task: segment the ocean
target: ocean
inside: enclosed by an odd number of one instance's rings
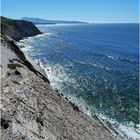
[[[110,124],[114,127],[116,131],[120,133],[124,139],[128,139],[140,137],[139,112],[139,24],[69,24],[65,25],[40,25],[36,26],[45,34],[38,35],[33,37],[25,38],[18,43],[23,46],[26,46],[22,50],[45,69],[52,86],[55,89],[57,89],[61,92],[72,101],[77,104],[84,112],[93,117],[98,117],[105,122]]]

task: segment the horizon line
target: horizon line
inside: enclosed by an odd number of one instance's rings
[[[91,24],[140,24],[140,22],[91,22],[79,20],[72,20],[58,19],[50,19],[35,17],[27,17],[30,18],[36,18],[46,20],[50,20],[54,21],[52,20],[65,21],[72,21],[83,22]],[[14,20],[18,19],[16,20],[23,20],[21,19],[28,16],[25,16],[21,18],[8,17],[3,15],[0,15],[1,17],[5,17],[11,19],[16,19]]]

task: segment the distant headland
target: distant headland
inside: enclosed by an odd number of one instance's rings
[[[24,17],[20,19],[22,20],[29,21],[34,23],[35,24],[88,24],[88,22],[76,21],[72,21],[58,20],[49,20],[38,18]]]

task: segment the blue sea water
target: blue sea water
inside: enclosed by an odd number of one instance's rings
[[[88,24],[82,25],[78,24],[76,25],[43,25],[37,26],[44,34],[33,37],[28,38],[20,41],[20,44],[26,46],[23,49],[32,59],[38,62],[39,61],[42,67],[45,68],[49,78],[51,82],[52,87],[60,90],[66,96],[80,106],[83,111],[94,117],[96,113],[100,118],[105,119],[113,125],[115,125],[118,131],[121,131],[130,138],[135,138],[140,136],[139,127],[139,66],[139,24]]]

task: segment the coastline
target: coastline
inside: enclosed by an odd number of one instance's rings
[[[84,1],[59,1],[55,0],[51,1],[15,0],[11,1],[7,0],[3,0],[1,4],[0,29],[0,113],[0,136],[1,140],[140,140],[140,81],[139,32],[139,1],[125,1],[121,0],[115,1]]]
[[[2,101],[1,105],[2,113],[2,122],[7,123],[8,127],[7,129],[5,125],[2,125],[2,138],[5,139],[10,136],[14,139],[16,134],[16,138],[21,139],[20,137],[23,136],[29,139],[33,139],[30,137],[34,137],[34,139],[43,139],[50,138],[55,140],[58,136],[56,135],[60,134],[59,137],[66,137],[70,136],[74,138],[71,139],[89,139],[89,140],[94,138],[99,139],[105,139],[110,140],[108,139],[114,140],[113,135],[108,132],[98,123],[96,121],[80,111],[78,107],[57,91],[54,91],[50,86],[50,85],[43,81],[41,76],[39,77],[24,64],[19,61],[17,62],[22,66],[14,70],[7,68],[1,68],[2,75],[1,80],[3,81],[2,86]],[[45,106],[45,111],[42,112],[40,116],[37,112],[42,109],[44,103]],[[54,126],[50,126],[50,129],[54,129],[49,131],[43,129],[46,129],[48,123]],[[36,120],[36,117],[32,117],[36,114],[38,117],[41,116],[40,120]],[[83,131],[86,133],[84,135],[80,134],[83,130],[81,129],[88,129]],[[56,123],[54,123],[52,119],[51,122],[47,119],[51,119],[53,117]],[[13,111],[16,112],[16,115],[12,116],[11,115]],[[55,113],[54,117],[52,115],[48,117],[48,114]],[[32,107],[34,114],[29,111]],[[74,128],[70,128],[72,127],[69,123],[75,126]],[[63,124],[66,127],[59,127]],[[14,71],[19,74],[13,74]],[[28,111],[30,113],[23,114]],[[57,131],[53,130],[57,127]],[[49,135],[45,135],[45,133],[49,133]],[[13,60],[14,62],[10,63],[18,63]],[[4,46],[8,46],[5,43]],[[29,93],[30,97],[27,97]],[[26,109],[22,108],[26,106]],[[39,92],[41,94],[41,98],[40,96]],[[65,136],[64,135],[65,131],[66,132]],[[30,126],[27,125],[30,123]],[[49,103],[45,103],[46,101]],[[36,106],[38,103],[38,107]],[[44,112],[48,112],[47,114]],[[75,125],[79,126],[77,127]],[[119,138],[114,138],[117,139]]]
[[[94,117],[83,111],[80,106],[77,105],[79,104],[74,103],[74,101],[66,96],[60,91],[59,90],[59,89],[53,87],[53,85],[51,85],[51,82],[48,76],[48,68],[45,68],[39,60],[38,59],[38,63],[34,62],[30,57],[25,54],[27,57],[28,61],[30,61],[30,63],[34,64],[32,65],[36,67],[36,65],[43,70],[43,72],[50,82],[50,85],[52,89],[56,91],[59,95],[63,96],[72,106],[76,106],[74,107],[78,109],[77,110],[83,113],[89,117],[90,118],[94,120],[109,133],[114,137],[116,138],[114,139],[121,139],[119,140],[123,139],[123,138],[124,134],[126,139],[127,139],[127,137],[124,133],[123,135],[120,135],[120,131],[119,133],[108,121],[103,118],[102,119],[99,115],[95,114]],[[25,48],[23,47],[26,47],[22,45],[21,47],[19,43],[19,47]],[[38,36],[39,35],[36,35],[32,37]],[[23,39],[25,38],[21,39],[21,40],[25,40]],[[27,39],[26,37],[25,39]],[[20,40],[19,41],[20,43]]]
[[[93,140],[93,139],[100,140],[118,140],[122,138],[110,132],[106,129],[94,119],[82,112],[79,107],[70,101],[61,93],[57,89],[56,91],[50,86],[50,82],[43,69],[41,68],[24,53],[17,44],[16,40],[22,36],[22,38],[35,35],[40,32],[35,26],[29,22],[13,20],[4,18],[3,22],[6,28],[2,27],[1,40],[1,52],[2,56],[1,67],[1,98],[1,132],[2,140],[10,139],[11,140],[19,139],[36,140],[49,140],[47,139],[56,140],[65,140],[63,139],[72,140],[86,140],[84,139]],[[10,22],[17,23],[14,28],[11,26]],[[18,31],[19,36],[15,36],[16,30]],[[9,32],[9,28],[13,30],[13,33]],[[27,25],[30,27],[32,27],[29,32]],[[23,29],[24,27],[24,32],[19,29]],[[20,26],[16,26],[17,24]]]
[[[113,133],[120,134],[120,138],[121,137],[125,139],[133,139],[133,137],[135,137],[134,139],[139,136],[135,135],[137,134],[133,132],[134,131],[133,128],[130,127],[132,126],[127,125],[129,126],[126,126],[122,124],[118,125],[119,123],[113,120],[110,120],[104,116],[98,115],[98,114],[96,115],[95,113],[95,117],[93,116],[91,116],[91,114],[82,108],[84,106],[80,105],[83,103],[80,104],[76,102],[76,100],[67,96],[66,97],[71,101],[75,103],[79,106],[80,106],[80,108],[82,111],[83,112],[86,114],[87,114],[91,117],[92,117],[97,121],[104,127],[105,127],[106,130],[107,128],[110,133],[112,132]],[[47,64],[47,66],[43,66],[43,62],[42,64],[40,60],[38,60],[41,65],[42,68],[46,70],[47,73],[48,71],[48,74],[52,71],[47,69],[51,69],[51,66],[50,68]],[[51,73],[50,76],[47,77],[51,77],[53,73]],[[57,91],[57,88],[53,88],[56,89]],[[115,125],[118,127],[113,126]],[[127,135],[126,134],[129,134],[129,136]],[[63,93],[61,90],[60,91]],[[125,134],[126,131],[127,133]],[[132,129],[133,131],[131,131]],[[65,97],[65,94],[64,95]],[[125,131],[122,131],[123,130]]]

